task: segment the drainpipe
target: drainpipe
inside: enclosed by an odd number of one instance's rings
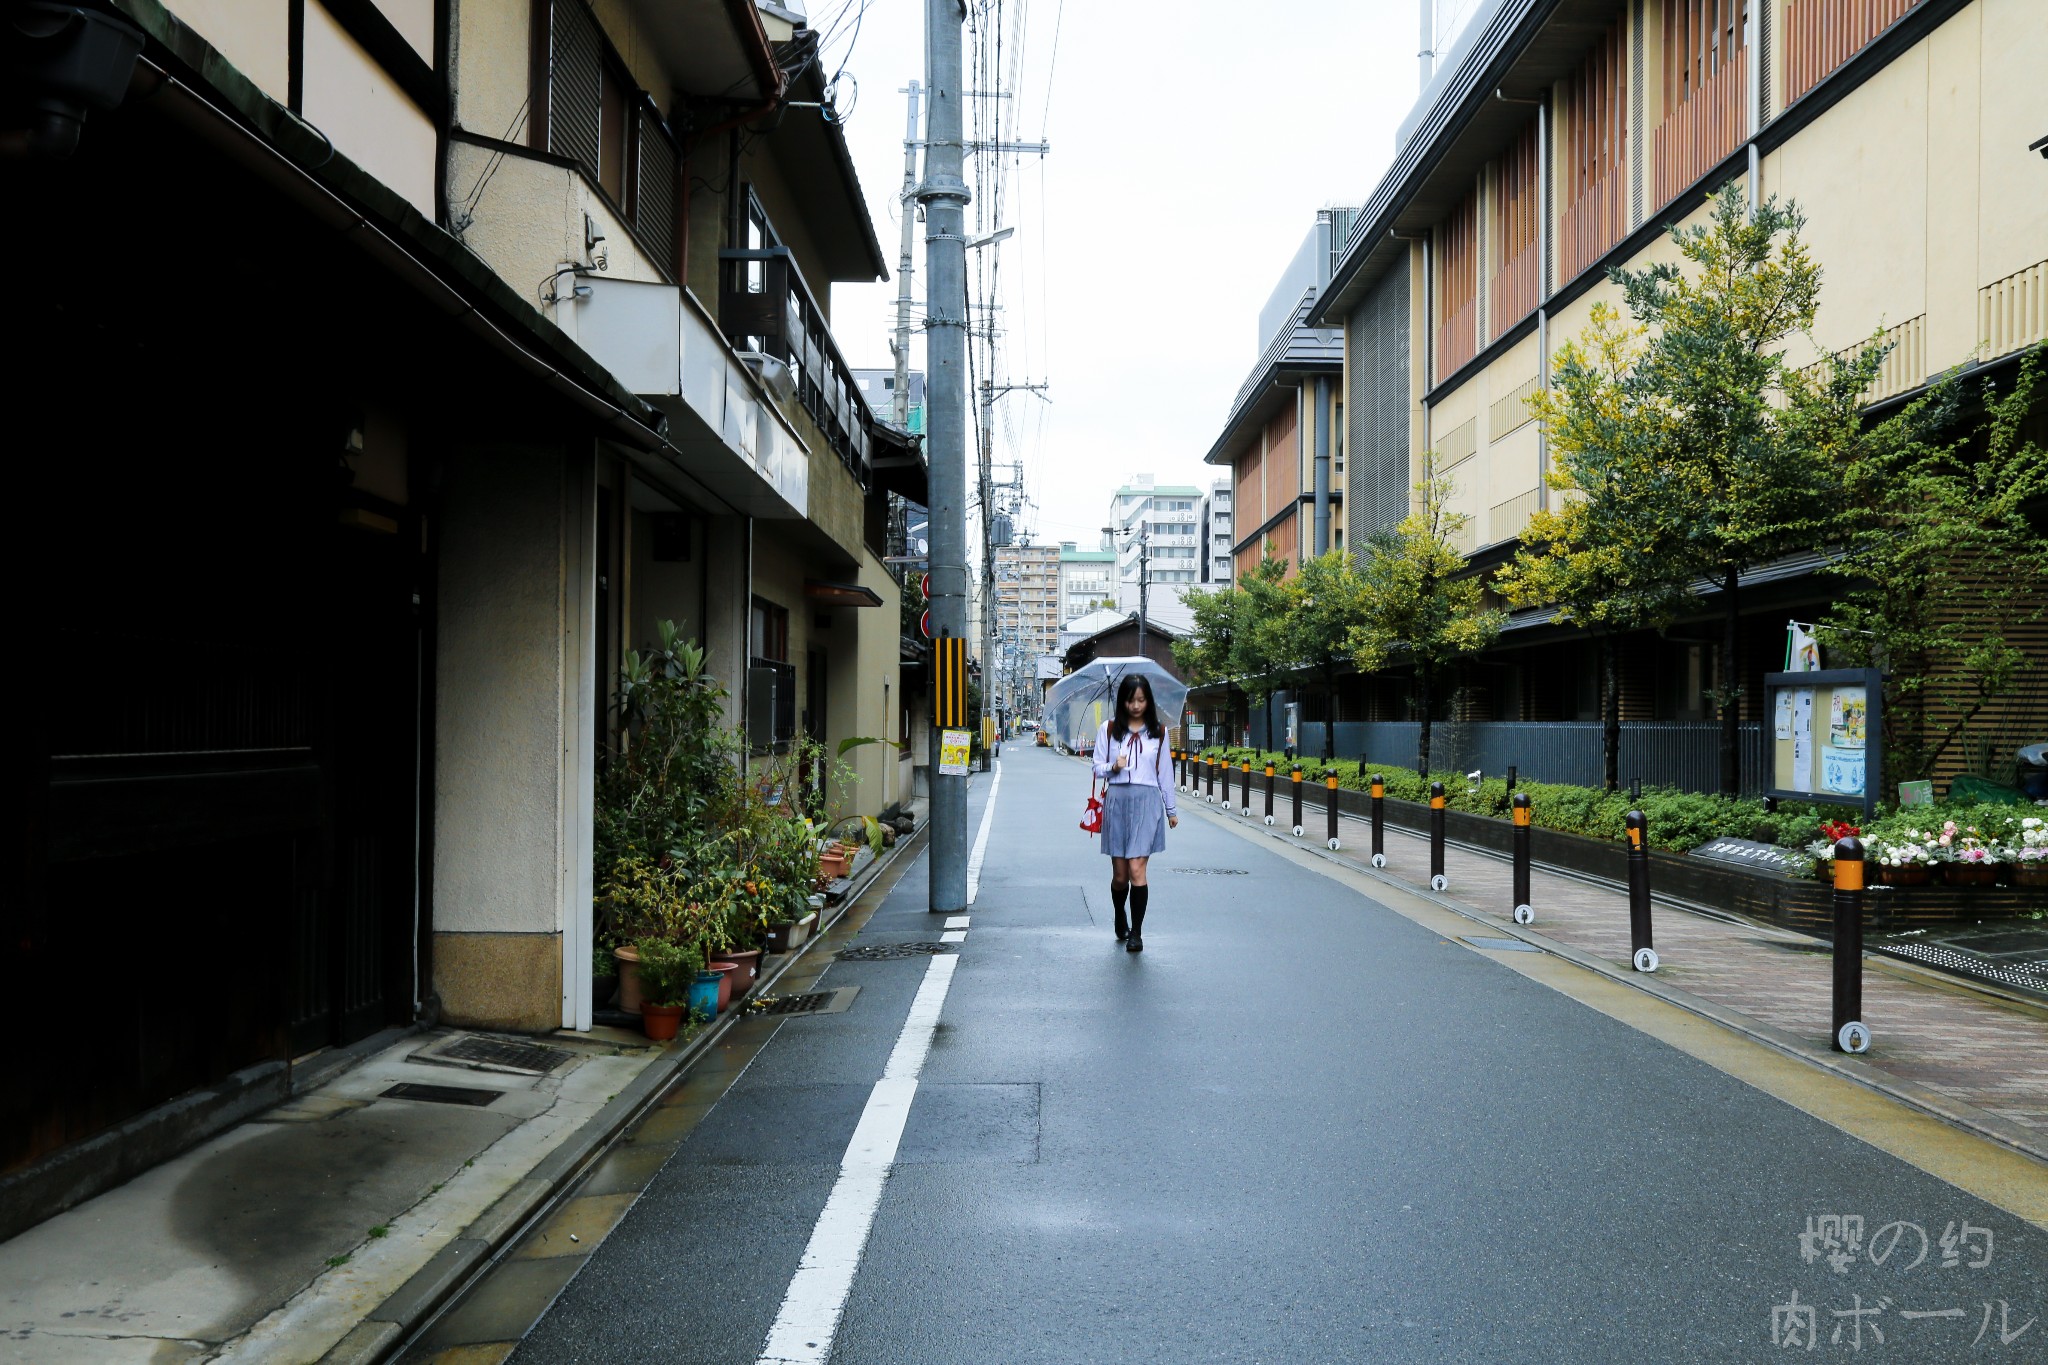
[[[1498,89],[1495,97],[1506,103],[1533,105],[1537,112],[1538,188],[1539,200],[1537,249],[1539,253],[1539,299],[1536,314],[1536,334],[1539,357],[1539,387],[1546,392],[1549,387],[1551,356],[1548,340],[1548,301],[1552,292],[1552,214],[1551,155],[1548,97],[1529,99],[1508,96]],[[1538,422],[1539,481],[1537,490],[1539,511],[1549,509],[1547,424]]]
[[[1315,555],[1320,556],[1330,548],[1331,492],[1330,420],[1331,416],[1330,382],[1328,376],[1316,376],[1313,395],[1315,432],[1313,489],[1314,493],[1313,541]]]

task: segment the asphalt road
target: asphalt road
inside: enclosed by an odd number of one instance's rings
[[[2048,1233],[1657,1040],[1377,903],[1364,891],[1194,814],[1155,861],[1144,954],[1123,953],[1110,934],[1106,860],[1077,828],[1086,771],[1046,750],[1008,749],[978,899],[828,1358],[872,1365],[972,1362],[1749,1361],[1792,1355],[1896,1361],[2048,1361]],[[820,985],[864,988],[848,1013],[787,1020],[518,1349],[516,1362],[756,1362],[932,960],[834,963]],[[867,926],[862,943],[937,939],[920,861]],[[1859,1238],[1816,1239],[1803,1256],[1801,1235],[1860,1218]],[[970,824],[978,829],[992,781],[976,779]]]

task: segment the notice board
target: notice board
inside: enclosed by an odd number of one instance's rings
[[[1764,720],[1771,765],[1766,793],[1779,798],[1861,806],[1867,818],[1873,815],[1882,786],[1882,672],[1874,669],[1833,669],[1813,671],[1769,673],[1764,676],[1767,704]]]

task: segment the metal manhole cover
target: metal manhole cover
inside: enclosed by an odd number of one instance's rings
[[[748,1005],[748,1013],[779,1016],[837,1014],[846,1011],[861,988],[856,986],[827,991],[785,996],[769,996]]]
[[[546,1075],[569,1060],[574,1054],[564,1050],[533,1044],[472,1035],[464,1035],[413,1054],[413,1059],[433,1063],[510,1071],[525,1074]]]
[[[835,956],[842,961],[870,961],[893,960],[953,952],[951,944],[933,941],[894,944],[878,944],[852,947],[841,951]]]
[[[1214,867],[1175,867],[1167,870],[1175,873],[1189,875],[1248,875],[1248,870],[1240,868]]]
[[[380,1097],[405,1099],[424,1102],[483,1107],[492,1103],[505,1092],[495,1090],[404,1082],[394,1085],[381,1093]]]
[[[1517,939],[1470,936],[1465,936],[1464,941],[1475,947],[1488,950],[1538,952],[1543,951],[1536,946]]]

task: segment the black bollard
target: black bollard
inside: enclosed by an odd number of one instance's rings
[[[1213,804],[1215,800],[1215,761],[1205,756],[1203,762],[1206,775],[1206,793],[1205,798],[1209,803]]]
[[[1275,822],[1274,809],[1276,766],[1270,759],[1265,765],[1264,824],[1271,827]]]
[[[1290,827],[1293,834],[1298,837],[1303,834],[1302,811],[1302,768],[1296,763],[1291,769],[1291,812]]]
[[[1506,791],[1511,798],[1514,793],[1517,785],[1517,769],[1515,765],[1508,765],[1506,772]]]
[[[1232,770],[1232,766],[1226,755],[1221,764],[1221,795],[1220,804],[1227,810],[1232,806],[1230,793]]]
[[[1860,840],[1851,835],[1836,842],[1833,861],[1834,898],[1833,989],[1833,1045],[1839,1052],[1858,1054],[1868,1051],[1872,1035],[1862,1020],[1862,912],[1864,891],[1865,851]]]
[[[1384,848],[1384,781],[1381,775],[1375,774],[1370,777],[1371,847],[1370,863],[1374,868],[1384,868],[1387,864]]]
[[[1631,779],[1631,801],[1635,806],[1640,807],[1642,792],[1641,781],[1639,777]]]
[[[1657,970],[1659,960],[1652,944],[1651,900],[1648,855],[1646,844],[1645,818],[1640,810],[1631,810],[1626,814],[1628,885],[1633,967],[1640,972],[1651,973]]]
[[[1240,815],[1249,818],[1252,813],[1251,803],[1252,799],[1252,780],[1251,765],[1248,759],[1242,762],[1241,771],[1242,788],[1240,803]]]
[[[1531,813],[1528,795],[1519,793],[1512,797],[1511,804],[1513,825],[1512,838],[1513,868],[1513,919],[1518,924],[1531,924],[1534,918],[1530,886],[1530,827]]]
[[[1339,798],[1339,779],[1336,770],[1332,768],[1326,772],[1325,779],[1327,807],[1327,847],[1334,851],[1340,849],[1339,826],[1340,813]]]
[[[1442,782],[1432,782],[1430,788],[1430,888],[1438,892],[1447,891],[1449,882],[1445,868],[1445,822],[1446,796]]]

